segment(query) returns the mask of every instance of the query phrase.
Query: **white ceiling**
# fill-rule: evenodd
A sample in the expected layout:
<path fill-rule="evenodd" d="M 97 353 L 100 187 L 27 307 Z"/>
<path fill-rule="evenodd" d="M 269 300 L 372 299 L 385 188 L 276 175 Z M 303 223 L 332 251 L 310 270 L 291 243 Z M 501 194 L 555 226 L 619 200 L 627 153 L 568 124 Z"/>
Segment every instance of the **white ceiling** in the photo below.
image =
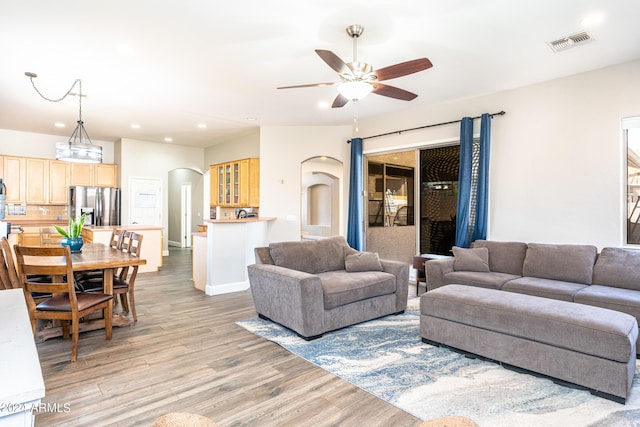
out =
<path fill-rule="evenodd" d="M 0 0 L 0 128 L 69 136 L 78 117 L 78 97 L 70 97 L 58 103 L 48 102 L 39 97 L 23 72 L 37 72 L 36 85 L 47 98 L 62 97 L 77 77 L 83 80 L 83 118 L 90 137 L 95 140 L 116 140 L 120 137 L 159 142 L 170 136 L 175 144 L 206 147 L 260 126 L 321 125 L 349 125 L 354 119 L 354 107 L 351 103 L 341 109 L 319 108 L 319 102 L 331 103 L 337 94 L 335 86 L 277 90 L 279 86 L 336 81 L 338 75 L 315 54 L 314 49 L 330 49 L 346 62 L 352 61 L 352 43 L 344 28 L 357 23 L 366 28 L 358 43 L 358 59 L 378 68 L 426 56 L 435 64 L 432 69 L 387 82 L 420 95 L 413 102 L 401 101 L 372 94 L 357 104 L 357 115 L 362 119 L 413 107 L 495 92 L 640 58 L 640 0 L 539 0 L 533 1 L 493 0 L 386 0 L 317 0 L 312 2 L 297 0 L 120 0 L 98 1 L 66 0 Z M 545 42 L 586 30 L 594 42 L 555 54 Z M 580 21 L 594 13 L 602 14 L 602 23 L 586 28 Z M 54 128 L 55 121 L 67 124 L 65 129 Z M 206 129 L 197 128 L 198 123 L 206 124 Z"/>

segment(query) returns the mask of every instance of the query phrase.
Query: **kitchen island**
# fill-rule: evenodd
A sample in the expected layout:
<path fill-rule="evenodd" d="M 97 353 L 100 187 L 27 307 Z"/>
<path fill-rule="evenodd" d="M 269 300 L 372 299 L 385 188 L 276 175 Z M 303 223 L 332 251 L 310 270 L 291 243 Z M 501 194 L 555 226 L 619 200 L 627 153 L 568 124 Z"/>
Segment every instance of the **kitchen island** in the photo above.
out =
<path fill-rule="evenodd" d="M 84 242 L 92 242 L 109 244 L 113 229 L 118 228 L 135 232 L 144 236 L 142 242 L 140 257 L 146 260 L 146 265 L 140 265 L 138 272 L 140 273 L 157 271 L 162 265 L 162 250 L 163 228 L 158 226 L 146 226 L 145 225 L 135 225 L 107 226 L 87 226 L 83 227 L 82 235 Z"/>
<path fill-rule="evenodd" d="M 254 247 L 265 246 L 268 226 L 276 218 L 270 217 L 249 217 L 251 218 L 211 220 L 205 220 L 207 225 L 206 266 L 206 279 L 205 294 L 214 295 L 240 291 L 248 289 L 249 285 L 246 266 L 255 263 Z"/>

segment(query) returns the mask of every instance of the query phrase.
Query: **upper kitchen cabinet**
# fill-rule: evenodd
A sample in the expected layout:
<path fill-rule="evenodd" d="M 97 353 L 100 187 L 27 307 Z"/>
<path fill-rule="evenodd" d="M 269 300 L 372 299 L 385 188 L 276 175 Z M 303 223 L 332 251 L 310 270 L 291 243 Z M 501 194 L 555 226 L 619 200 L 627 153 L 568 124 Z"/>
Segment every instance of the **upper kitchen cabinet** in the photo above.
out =
<path fill-rule="evenodd" d="M 68 201 L 69 167 L 69 163 L 61 161 L 35 158 L 26 158 L 26 203 L 31 204 L 51 204 L 66 205 Z"/>
<path fill-rule="evenodd" d="M 70 185 L 75 186 L 93 186 L 93 181 L 92 164 L 82 163 L 70 163 Z"/>
<path fill-rule="evenodd" d="M 259 159 L 255 158 L 249 158 L 235 161 L 212 165 L 210 167 L 210 202 L 211 206 L 235 207 L 259 207 Z"/>
<path fill-rule="evenodd" d="M 94 185 L 100 187 L 117 187 L 117 166 L 114 164 L 93 164 L 94 170 Z"/>
<path fill-rule="evenodd" d="M 48 201 L 48 162 L 46 159 L 34 158 L 26 158 L 26 202 L 34 204 L 46 204 Z"/>
<path fill-rule="evenodd" d="M 4 156 L 0 156 L 0 163 L 2 163 L 2 175 L 3 183 L 6 187 L 6 203 L 11 204 L 21 204 L 25 202 L 25 159 L 21 157 Z"/>
<path fill-rule="evenodd" d="M 48 199 L 50 204 L 68 204 L 69 192 L 68 188 L 70 180 L 70 164 L 67 162 L 55 160 L 49 160 L 49 190 Z"/>
<path fill-rule="evenodd" d="M 113 164 L 97 164 L 75 163 L 71 163 L 70 181 L 70 185 L 79 186 L 117 187 L 117 165 Z"/>

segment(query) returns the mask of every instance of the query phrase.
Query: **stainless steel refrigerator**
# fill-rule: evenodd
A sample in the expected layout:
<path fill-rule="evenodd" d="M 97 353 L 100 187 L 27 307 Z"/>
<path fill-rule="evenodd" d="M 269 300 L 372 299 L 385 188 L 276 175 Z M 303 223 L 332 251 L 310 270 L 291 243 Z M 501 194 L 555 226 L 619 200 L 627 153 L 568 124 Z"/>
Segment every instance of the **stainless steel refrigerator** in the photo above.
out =
<path fill-rule="evenodd" d="M 68 188 L 70 193 L 69 199 L 70 203 L 69 210 L 69 214 L 71 218 L 79 217 L 84 212 L 86 215 L 85 225 L 107 226 L 110 225 L 120 225 L 121 207 L 121 196 L 119 188 L 92 187 L 80 186 L 72 186 Z"/>

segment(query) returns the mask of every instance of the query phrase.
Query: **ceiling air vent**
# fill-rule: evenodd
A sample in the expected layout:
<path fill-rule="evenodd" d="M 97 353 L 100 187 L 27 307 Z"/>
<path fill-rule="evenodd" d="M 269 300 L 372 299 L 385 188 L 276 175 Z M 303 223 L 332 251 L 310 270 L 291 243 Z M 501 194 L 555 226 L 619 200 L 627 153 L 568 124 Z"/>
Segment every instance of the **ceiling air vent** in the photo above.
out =
<path fill-rule="evenodd" d="M 582 32 L 567 36 L 557 40 L 552 41 L 547 43 L 553 51 L 557 52 L 565 50 L 576 46 L 585 44 L 591 42 L 592 40 L 588 33 Z"/>

